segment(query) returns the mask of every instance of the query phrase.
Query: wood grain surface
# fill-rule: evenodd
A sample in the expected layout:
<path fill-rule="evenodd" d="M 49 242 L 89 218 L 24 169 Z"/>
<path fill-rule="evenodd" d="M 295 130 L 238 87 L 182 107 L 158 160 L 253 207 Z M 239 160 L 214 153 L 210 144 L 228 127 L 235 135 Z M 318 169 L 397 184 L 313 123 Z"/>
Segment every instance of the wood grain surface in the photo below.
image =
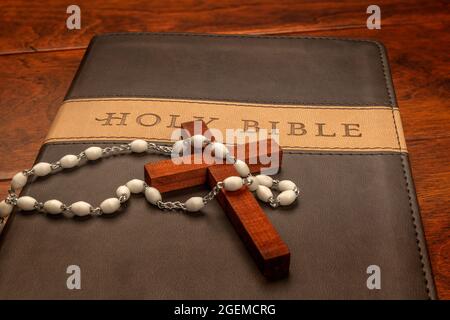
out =
<path fill-rule="evenodd" d="M 209 167 L 213 166 L 214 156 L 200 153 L 199 155 L 192 154 L 185 160 L 180 160 L 180 164 L 174 164 L 173 159 L 163 160 L 145 165 L 145 181 L 150 185 L 156 188 L 162 193 L 207 184 L 207 172 Z M 270 167 L 278 169 L 282 161 L 283 154 L 281 149 L 275 141 L 271 140 L 262 140 L 257 142 L 251 142 L 244 145 L 238 145 L 230 146 L 233 155 L 242 155 L 239 159 L 247 163 L 251 173 L 259 173 L 264 168 Z M 265 159 L 268 157 L 275 159 L 278 163 L 262 163 L 260 159 Z M 206 161 L 200 163 L 200 154 Z M 254 154 L 250 150 L 255 150 Z M 259 147 L 265 145 L 265 148 Z"/>
<path fill-rule="evenodd" d="M 3 0 L 0 4 L 0 122 L 0 198 L 5 197 L 9 181 L 14 173 L 31 165 L 70 83 L 90 38 L 96 33 L 128 31 L 193 32 L 209 33 L 303 35 L 361 38 L 381 40 L 387 48 L 414 176 L 418 198 L 438 294 L 441 299 L 450 299 L 450 75 L 450 5 L 448 1 L 391 0 L 375 1 L 381 8 L 381 30 L 367 30 L 366 25 L 366 8 L 373 2 L 365 1 L 243 1 L 239 0 L 217 1 L 143 1 L 134 0 L 126 1 L 75 1 L 81 7 L 81 30 L 67 30 L 65 26 L 67 1 L 15 1 Z"/>

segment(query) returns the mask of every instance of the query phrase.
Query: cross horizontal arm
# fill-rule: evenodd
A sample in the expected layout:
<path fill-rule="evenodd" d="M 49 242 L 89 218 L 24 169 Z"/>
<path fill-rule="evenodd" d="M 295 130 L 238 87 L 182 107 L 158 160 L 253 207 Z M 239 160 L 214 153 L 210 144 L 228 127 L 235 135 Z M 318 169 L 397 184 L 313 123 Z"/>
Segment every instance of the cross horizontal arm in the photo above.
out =
<path fill-rule="evenodd" d="M 194 163 L 194 159 L 195 155 L 190 155 L 180 164 L 175 164 L 171 159 L 147 164 L 145 166 L 145 179 L 148 184 L 156 188 L 162 193 L 206 184 L 207 180 L 207 169 L 214 164 L 201 163 L 199 164 Z M 276 167 L 280 166 L 273 162 L 265 164 L 261 159 L 269 158 L 281 164 L 282 157 L 282 153 L 281 149 L 275 141 L 270 139 L 238 146 L 233 146 L 234 150 L 232 151 L 234 155 L 240 155 L 241 152 L 244 156 L 239 158 L 247 163 L 252 173 L 260 172 L 262 168 L 271 167 Z M 260 148 L 265 144 L 266 148 Z M 207 161 L 210 163 L 213 161 Z"/>

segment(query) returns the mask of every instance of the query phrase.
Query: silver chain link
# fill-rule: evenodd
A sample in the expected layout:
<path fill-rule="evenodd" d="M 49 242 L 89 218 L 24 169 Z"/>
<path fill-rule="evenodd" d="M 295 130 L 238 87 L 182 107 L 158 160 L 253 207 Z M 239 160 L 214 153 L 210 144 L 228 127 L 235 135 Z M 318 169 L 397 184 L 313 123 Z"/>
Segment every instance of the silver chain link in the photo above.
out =
<path fill-rule="evenodd" d="M 223 190 L 223 182 L 218 182 L 212 189 L 210 192 L 203 197 L 203 202 L 205 205 L 216 197 L 219 193 L 222 188 Z"/>
<path fill-rule="evenodd" d="M 272 208 L 277 208 L 280 204 L 279 200 L 276 198 L 272 196 L 272 197 L 269 198 L 269 203 Z"/>
<path fill-rule="evenodd" d="M 150 142 L 148 142 L 148 148 L 149 150 L 153 150 L 164 154 L 171 154 L 173 150 L 173 148 L 169 146 L 164 145 L 160 145 Z"/>
<path fill-rule="evenodd" d="M 44 212 L 44 204 L 41 202 L 36 201 L 34 205 L 34 208 L 39 212 Z"/>
<path fill-rule="evenodd" d="M 175 201 L 169 201 L 165 202 L 160 200 L 156 204 L 159 209 L 167 211 L 185 211 L 187 210 L 185 202 Z M 131 143 L 124 144 L 105 147 L 101 150 L 104 155 L 120 154 L 131 151 Z M 224 187 L 224 183 L 220 180 L 202 199 L 205 205 L 217 197 L 217 196 Z M 147 149 L 168 155 L 172 154 L 173 147 L 165 145 L 161 145 L 151 142 L 147 142 Z M 14 192 L 16 191 L 12 188 L 8 192 L 8 196 L 5 200 L 5 202 L 14 206 L 17 206 L 18 195 Z M 72 207 L 62 203 L 61 208 L 63 213 L 69 215 L 73 215 L 71 208 Z M 92 215 L 99 216 L 103 214 L 103 213 L 100 207 L 91 207 L 90 212 Z M 58 170 L 62 168 L 60 160 L 49 164 L 52 171 Z M 278 199 L 272 196 L 268 202 L 274 208 L 278 207 L 280 203 Z M 44 203 L 36 201 L 33 207 L 40 212 L 44 212 Z M 250 175 L 242 180 L 244 185 L 250 186 L 253 182 L 254 177 Z M 28 169 L 21 172 L 27 177 L 35 175 L 34 169 Z M 80 161 L 88 158 L 84 150 L 76 156 Z M 121 204 L 125 202 L 129 199 L 125 194 L 118 197 Z M 274 178 L 272 188 L 276 188 L 280 181 L 275 179 Z M 298 196 L 300 192 L 297 187 L 293 190 Z M 144 182 L 144 188 L 149 186 Z M 0 219 L 0 223 L 3 222 L 4 219 Z"/>
<path fill-rule="evenodd" d="M 160 200 L 156 204 L 160 210 L 173 211 L 179 210 L 186 211 L 186 204 L 179 201 L 173 201 L 175 202 L 170 201 L 164 202 Z"/>
<path fill-rule="evenodd" d="M 58 169 L 62 168 L 61 165 L 60 161 L 56 161 L 56 162 L 50 164 L 51 169 L 54 171 L 58 170 Z"/>
<path fill-rule="evenodd" d="M 7 197 L 5 200 L 5 202 L 14 206 L 18 205 L 17 204 L 17 201 L 18 197 L 16 193 L 12 190 L 8 190 L 9 195 Z"/>
<path fill-rule="evenodd" d="M 121 144 L 123 145 L 115 146 L 111 146 L 103 148 L 102 151 L 103 154 L 119 154 L 131 150 L 131 148 L 130 144 Z"/>

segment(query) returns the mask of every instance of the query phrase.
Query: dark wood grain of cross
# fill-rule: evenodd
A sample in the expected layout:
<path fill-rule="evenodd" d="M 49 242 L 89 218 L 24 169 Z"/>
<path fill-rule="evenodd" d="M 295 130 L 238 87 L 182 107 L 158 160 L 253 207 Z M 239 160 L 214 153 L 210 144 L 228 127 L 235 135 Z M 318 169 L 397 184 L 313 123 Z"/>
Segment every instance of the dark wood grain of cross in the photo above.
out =
<path fill-rule="evenodd" d="M 288 275 L 290 262 L 290 251 L 279 235 L 250 191 L 245 185 L 240 190 L 231 192 L 222 189 L 217 196 L 218 201 L 225 211 L 229 219 L 254 259 L 262 273 L 269 279 L 278 279 Z M 195 163 L 191 161 L 187 163 L 175 164 L 171 159 L 145 165 L 145 179 L 147 184 L 156 188 L 162 193 L 207 184 L 212 188 L 219 182 L 230 176 L 235 176 L 239 175 L 232 164 L 219 164 Z M 262 168 L 271 165 L 261 163 L 260 158 L 264 156 L 269 156 L 273 159 L 277 159 L 279 167 L 281 165 L 282 155 L 282 150 L 275 141 L 270 139 L 265 141 L 267 148 L 260 148 L 261 141 L 254 146 L 249 143 L 244 145 L 245 150 L 244 159 L 239 159 L 248 163 L 251 173 L 258 173 Z M 182 128 L 191 135 L 194 135 L 195 121 L 182 123 Z M 202 134 L 209 129 L 203 121 L 200 124 Z M 239 146 L 234 145 L 234 153 L 236 156 Z M 257 150 L 256 154 L 251 154 L 253 150 Z"/>

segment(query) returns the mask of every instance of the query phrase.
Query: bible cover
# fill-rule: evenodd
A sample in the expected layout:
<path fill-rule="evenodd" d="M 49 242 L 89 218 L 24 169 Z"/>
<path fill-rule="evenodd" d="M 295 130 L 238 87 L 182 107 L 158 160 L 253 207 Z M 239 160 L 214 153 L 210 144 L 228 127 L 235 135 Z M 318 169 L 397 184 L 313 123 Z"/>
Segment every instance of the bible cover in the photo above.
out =
<path fill-rule="evenodd" d="M 400 117 L 384 47 L 376 41 L 303 37 L 270 37 L 132 33 L 101 35 L 92 40 L 36 161 L 52 162 L 67 154 L 76 154 L 92 145 L 105 146 L 141 138 L 160 143 L 169 142 L 171 131 L 183 122 L 202 118 L 210 128 L 237 129 L 278 128 L 284 153 L 282 169 L 276 178 L 294 180 L 302 192 L 295 206 L 275 210 L 263 205 L 265 212 L 291 250 L 290 275 L 282 280 L 268 282 L 259 272 L 220 206 L 214 200 L 199 216 L 177 213 L 165 213 L 148 204 L 142 196 L 134 196 L 116 216 L 83 220 L 45 217 L 37 213 L 13 212 L 2 233 L 0 256 L 0 299 L 23 298 L 76 298 L 227 299 L 432 299 L 436 297 Z M 144 178 L 144 164 L 166 158 L 153 154 L 116 156 L 38 180 L 21 192 L 39 200 L 58 199 L 68 204 L 81 200 L 96 204 L 114 195 L 116 188 L 132 178 Z M 67 290 L 67 270 L 71 264 L 81 268 L 81 290 Z M 206 187 L 172 193 L 166 199 L 184 199 L 207 192 Z"/>

